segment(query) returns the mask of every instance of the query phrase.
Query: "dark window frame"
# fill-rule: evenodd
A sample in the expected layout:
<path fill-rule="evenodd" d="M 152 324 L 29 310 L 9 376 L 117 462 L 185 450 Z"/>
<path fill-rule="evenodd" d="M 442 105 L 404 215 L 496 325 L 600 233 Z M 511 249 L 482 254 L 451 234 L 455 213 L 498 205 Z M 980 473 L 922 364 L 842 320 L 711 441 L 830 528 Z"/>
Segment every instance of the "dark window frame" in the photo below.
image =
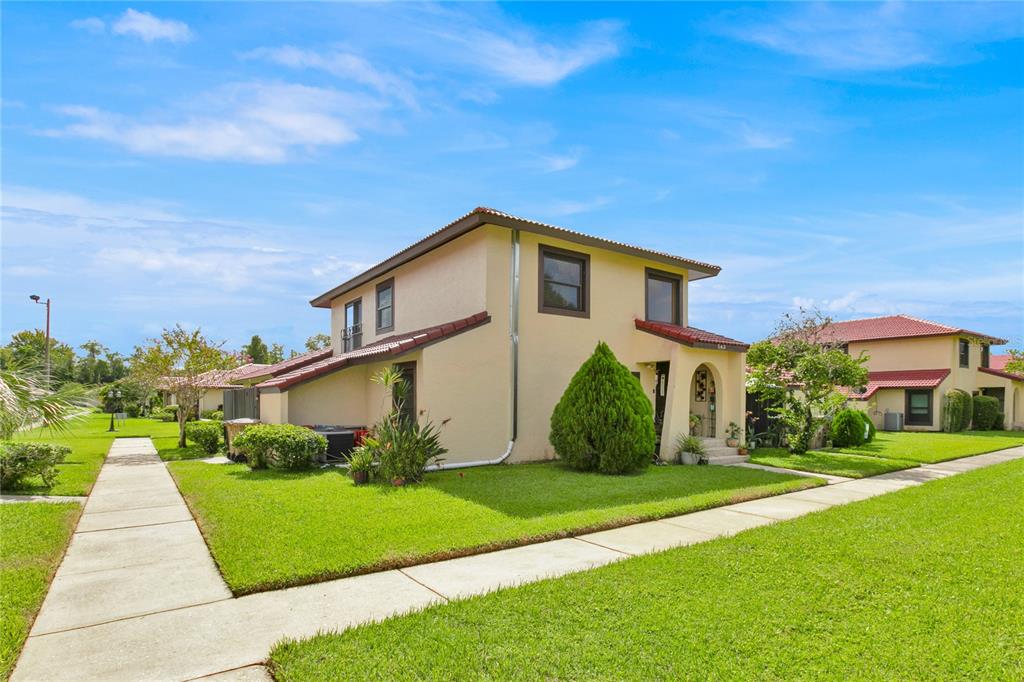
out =
<path fill-rule="evenodd" d="M 981 362 L 980 366 L 984 368 L 990 368 L 990 344 L 983 344 L 981 352 Z"/>
<path fill-rule="evenodd" d="M 681 275 L 647 267 L 645 268 L 644 289 L 645 311 L 645 321 L 658 322 L 682 326 L 683 314 L 684 283 Z M 674 284 L 673 321 L 669 322 L 662 320 L 652 320 L 650 314 L 650 304 L 648 292 L 648 283 L 650 279 L 668 282 Z"/>
<path fill-rule="evenodd" d="M 395 293 L 394 278 L 392 277 L 377 284 L 375 288 L 375 307 L 374 312 L 376 333 L 380 333 L 393 331 L 395 327 Z M 391 314 L 391 324 L 387 326 L 380 326 L 380 314 L 382 309 L 380 306 L 380 294 L 382 290 L 390 287 L 391 293 L 391 302 L 390 306 Z"/>
<path fill-rule="evenodd" d="M 362 311 L 362 297 L 360 296 L 345 303 L 343 315 L 343 324 L 341 334 L 341 340 L 342 352 L 348 352 L 362 348 L 362 328 L 363 324 Z M 358 311 L 358 320 L 357 324 L 359 328 L 358 332 L 348 335 L 350 328 L 348 324 L 348 310 L 354 305 Z M 355 338 L 355 342 L 349 347 L 348 341 Z"/>
<path fill-rule="evenodd" d="M 591 278 L 590 258 L 589 254 L 567 250 L 556 247 L 540 244 L 538 251 L 538 313 L 553 314 L 573 317 L 590 318 L 590 300 Z M 544 260 L 549 255 L 557 259 L 569 259 L 579 261 L 582 266 L 581 288 L 580 297 L 581 309 L 576 310 L 545 305 L 544 298 Z"/>
<path fill-rule="evenodd" d="M 934 389 L 905 389 L 905 416 L 904 423 L 908 425 L 917 426 L 929 426 L 933 425 L 934 419 Z M 916 394 L 922 394 L 927 396 L 928 400 L 928 405 L 927 420 L 923 417 L 915 418 L 911 410 L 911 396 Z"/>
<path fill-rule="evenodd" d="M 970 340 L 961 338 L 959 341 L 958 348 L 959 368 L 969 368 L 970 360 Z"/>
<path fill-rule="evenodd" d="M 416 373 L 416 361 L 395 363 L 394 368 L 401 373 L 404 381 L 411 373 L 411 381 L 407 381 L 410 385 L 405 406 L 405 414 L 413 421 L 418 421 L 418 417 L 416 395 L 417 390 Z M 393 399 L 392 408 L 396 407 Z"/>

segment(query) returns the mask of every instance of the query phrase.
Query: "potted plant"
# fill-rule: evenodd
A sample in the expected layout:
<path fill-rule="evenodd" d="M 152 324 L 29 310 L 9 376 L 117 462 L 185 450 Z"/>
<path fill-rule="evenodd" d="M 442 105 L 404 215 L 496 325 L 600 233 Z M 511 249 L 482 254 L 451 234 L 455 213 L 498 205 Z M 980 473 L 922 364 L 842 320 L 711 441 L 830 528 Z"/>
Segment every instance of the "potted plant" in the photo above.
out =
<path fill-rule="evenodd" d="M 747 442 L 741 442 L 738 447 L 738 454 L 741 456 L 748 456 L 749 450 Z"/>
<path fill-rule="evenodd" d="M 728 435 L 726 442 L 727 447 L 737 447 L 739 443 L 739 437 L 741 430 L 739 426 L 734 422 L 730 422 L 726 430 Z"/>
<path fill-rule="evenodd" d="M 697 414 L 691 414 L 689 418 L 690 430 L 690 435 L 696 436 L 700 428 L 702 421 L 702 416 Z"/>
<path fill-rule="evenodd" d="M 692 435 L 679 434 L 676 441 L 675 448 L 677 461 L 681 464 L 687 464 L 689 465 L 707 463 L 706 455 L 704 449 L 704 445 L 700 438 Z"/>
<path fill-rule="evenodd" d="M 372 452 L 366 447 L 361 446 L 354 449 L 349 456 L 348 460 L 350 476 L 356 485 L 362 485 L 368 482 L 374 465 Z"/>

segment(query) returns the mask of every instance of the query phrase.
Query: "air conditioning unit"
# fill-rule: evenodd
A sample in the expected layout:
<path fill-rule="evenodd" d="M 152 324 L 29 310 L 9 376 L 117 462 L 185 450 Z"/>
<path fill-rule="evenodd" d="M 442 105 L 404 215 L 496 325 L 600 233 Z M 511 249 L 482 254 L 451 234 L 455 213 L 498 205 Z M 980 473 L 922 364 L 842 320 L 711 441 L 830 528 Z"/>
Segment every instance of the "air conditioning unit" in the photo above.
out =
<path fill-rule="evenodd" d="M 902 431 L 904 427 L 904 413 L 886 411 L 884 415 L 883 431 Z"/>

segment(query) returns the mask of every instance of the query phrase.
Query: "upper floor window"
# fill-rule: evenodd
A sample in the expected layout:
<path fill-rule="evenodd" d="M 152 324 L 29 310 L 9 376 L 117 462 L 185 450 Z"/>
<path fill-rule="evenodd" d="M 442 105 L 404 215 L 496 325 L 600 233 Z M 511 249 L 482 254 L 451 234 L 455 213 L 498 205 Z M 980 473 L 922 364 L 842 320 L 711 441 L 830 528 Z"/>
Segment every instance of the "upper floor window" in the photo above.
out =
<path fill-rule="evenodd" d="M 970 347 L 970 342 L 966 339 L 959 339 L 959 365 L 961 368 L 965 368 L 969 367 Z"/>
<path fill-rule="evenodd" d="M 391 331 L 394 329 L 394 280 L 393 278 L 377 284 L 376 291 L 376 329 L 377 333 Z"/>
<path fill-rule="evenodd" d="M 681 324 L 681 277 L 654 270 L 646 269 L 646 293 L 645 316 L 648 321 L 662 322 L 677 325 Z"/>
<path fill-rule="evenodd" d="M 987 368 L 990 367 L 990 345 L 985 343 L 982 347 L 981 356 L 981 367 Z"/>
<path fill-rule="evenodd" d="M 589 256 L 542 245 L 540 249 L 539 278 L 539 312 L 584 317 L 589 317 Z"/>
<path fill-rule="evenodd" d="M 350 302 L 345 305 L 345 326 L 342 332 L 342 342 L 343 352 L 348 352 L 357 349 L 361 347 L 362 334 L 361 321 L 361 298 Z"/>

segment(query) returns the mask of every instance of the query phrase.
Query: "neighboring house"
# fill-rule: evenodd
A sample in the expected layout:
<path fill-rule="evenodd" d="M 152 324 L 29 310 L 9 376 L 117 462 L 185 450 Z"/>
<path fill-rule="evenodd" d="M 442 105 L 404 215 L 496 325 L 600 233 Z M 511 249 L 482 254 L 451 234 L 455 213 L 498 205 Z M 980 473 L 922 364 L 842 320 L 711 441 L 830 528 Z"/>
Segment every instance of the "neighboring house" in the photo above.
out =
<path fill-rule="evenodd" d="M 867 412 L 877 426 L 883 427 L 886 412 L 903 413 L 906 430 L 936 431 L 942 428 L 941 410 L 945 394 L 952 389 L 961 389 L 973 395 L 980 394 L 992 395 L 1000 400 L 1007 426 L 1024 427 L 1024 379 L 993 367 L 990 346 L 1005 344 L 1005 340 L 984 334 L 903 315 L 896 315 L 832 323 L 825 331 L 832 341 L 846 344 L 850 356 L 857 357 L 862 351 L 868 355 L 869 380 L 866 386 L 847 391 L 848 398 Z"/>
<path fill-rule="evenodd" d="M 445 463 L 536 460 L 555 457 L 548 439 L 550 415 L 572 377 L 600 341 L 606 341 L 621 361 L 638 377 L 654 408 L 662 457 L 669 458 L 676 435 L 689 432 L 690 412 L 704 415 L 702 435 L 722 437 L 730 420 L 742 424 L 745 394 L 743 373 L 746 344 L 688 326 L 690 282 L 718 275 L 717 266 L 588 235 L 480 207 L 357 276 L 310 301 L 313 306 L 332 310 L 332 348 L 328 357 L 258 384 L 261 420 L 268 423 L 371 425 L 392 407 L 371 377 L 382 367 L 396 366 L 409 381 L 413 394 L 406 408 L 419 419 L 443 423 L 442 442 L 449 449 Z"/>

